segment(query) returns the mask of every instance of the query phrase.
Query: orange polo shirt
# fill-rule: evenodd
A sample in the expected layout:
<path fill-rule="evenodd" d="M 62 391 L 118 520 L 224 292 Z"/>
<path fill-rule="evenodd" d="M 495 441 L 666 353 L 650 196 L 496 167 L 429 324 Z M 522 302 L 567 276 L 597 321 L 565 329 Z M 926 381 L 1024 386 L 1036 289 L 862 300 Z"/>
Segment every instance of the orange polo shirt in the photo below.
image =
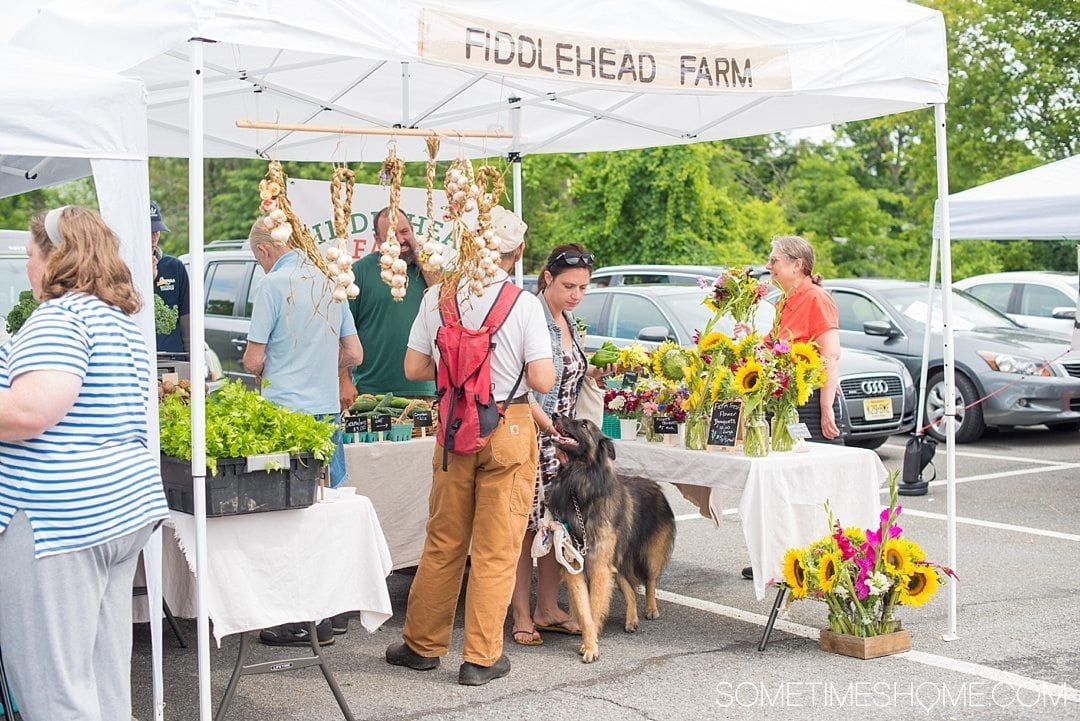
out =
<path fill-rule="evenodd" d="M 838 312 L 836 304 L 830 293 L 822 287 L 807 280 L 802 283 L 798 289 L 788 296 L 782 307 L 778 324 L 780 338 L 792 342 L 813 341 L 827 330 L 838 329 Z"/>

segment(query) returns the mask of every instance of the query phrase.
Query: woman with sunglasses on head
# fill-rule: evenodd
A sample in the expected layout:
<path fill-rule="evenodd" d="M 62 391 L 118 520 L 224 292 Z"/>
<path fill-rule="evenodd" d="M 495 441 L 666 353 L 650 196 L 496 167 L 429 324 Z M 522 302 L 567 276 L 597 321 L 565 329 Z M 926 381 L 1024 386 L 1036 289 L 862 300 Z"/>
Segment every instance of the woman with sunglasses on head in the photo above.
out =
<path fill-rule="evenodd" d="M 147 416 L 154 374 L 148 349 L 132 317 L 143 304 L 120 253 L 118 239 L 96 211 L 69 205 L 31 220 L 27 275 L 40 305 L 0 353 L 0 567 L 5 575 L 0 586 L 0 638 L 7 670 L 25 720 L 130 719 L 131 589 L 138 555 L 168 511 L 156 460 L 149 450 Z"/>
<path fill-rule="evenodd" d="M 533 418 L 541 432 L 537 487 L 532 513 L 522 546 L 512 604 L 514 641 L 520 645 L 541 645 L 539 630 L 578 635 L 581 627 L 557 604 L 561 574 L 553 551 L 537 559 L 537 599 L 535 611 L 531 612 L 532 548 L 539 521 L 544 515 L 545 492 L 558 470 L 552 416 L 574 416 L 578 396 L 587 374 L 598 380 L 607 371 L 589 365 L 575 327 L 574 310 L 584 296 L 592 275 L 595 257 L 579 244 L 564 244 L 554 247 L 538 277 L 537 292 L 542 300 L 551 339 L 557 382 L 547 394 L 535 394 L 530 402 Z"/>

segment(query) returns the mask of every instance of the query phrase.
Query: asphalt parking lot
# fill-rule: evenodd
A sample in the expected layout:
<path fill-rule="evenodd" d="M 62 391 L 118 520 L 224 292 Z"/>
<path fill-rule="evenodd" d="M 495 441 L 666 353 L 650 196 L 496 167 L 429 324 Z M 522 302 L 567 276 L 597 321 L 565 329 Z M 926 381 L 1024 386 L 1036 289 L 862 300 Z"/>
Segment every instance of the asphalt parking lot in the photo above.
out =
<path fill-rule="evenodd" d="M 763 654 L 756 647 L 771 601 L 758 602 L 739 574 L 746 555 L 739 522 L 732 512 L 717 529 L 673 490 L 670 495 L 680 521 L 674 558 L 661 580 L 660 619 L 647 622 L 632 636 L 610 621 L 601 642 L 602 658 L 591 665 L 580 663 L 574 637 L 546 634 L 543 647 L 505 646 L 513 665 L 511 676 L 474 689 L 455 683 L 461 648 L 460 618 L 452 650 L 438 670 L 421 673 L 385 664 L 384 647 L 399 639 L 411 576 L 395 573 L 387 580 L 396 615 L 370 635 L 354 620 L 348 633 L 325 651 L 356 719 L 711 719 L 865 719 L 868 714 L 883 719 L 1080 719 L 1080 434 L 1058 434 L 1035 428 L 997 432 L 958 449 L 956 483 L 958 526 L 958 639 L 945 642 L 948 594 L 943 590 L 922 609 L 902 609 L 903 625 L 914 633 L 913 652 L 864 662 L 820 651 L 816 638 L 826 616 L 825 606 L 804 600 L 792 606 Z M 342 717 L 318 670 L 242 678 L 228 717 L 229 721 L 330 720 Z M 165 719 L 197 719 L 197 658 L 193 646 L 183 650 L 165 628 Z M 946 488 L 937 480 L 926 496 L 904 498 L 904 530 L 935 560 L 946 560 Z M 133 671 L 134 714 L 141 721 L 152 719 L 148 630 L 145 624 L 136 626 Z M 211 654 L 214 704 L 225 688 L 239 644 L 233 636 Z M 903 438 L 894 438 L 877 452 L 890 470 L 901 465 Z M 283 651 L 259 646 L 257 660 L 272 660 Z M 945 476 L 944 446 L 935 458 L 940 478 Z M 621 617 L 622 600 L 614 599 L 612 618 Z M 194 622 L 182 621 L 188 637 L 195 638 Z"/>

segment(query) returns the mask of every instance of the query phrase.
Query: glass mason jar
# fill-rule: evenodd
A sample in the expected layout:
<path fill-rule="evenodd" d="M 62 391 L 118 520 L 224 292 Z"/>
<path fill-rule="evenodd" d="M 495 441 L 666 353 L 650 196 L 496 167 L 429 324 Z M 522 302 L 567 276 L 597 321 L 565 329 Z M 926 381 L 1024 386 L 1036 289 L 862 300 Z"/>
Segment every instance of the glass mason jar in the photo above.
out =
<path fill-rule="evenodd" d="M 661 435 L 656 433 L 655 428 L 655 422 L 657 415 L 643 417 L 642 422 L 645 438 L 647 442 L 658 442 L 663 440 Z"/>
<path fill-rule="evenodd" d="M 764 410 L 760 407 L 748 411 L 745 421 L 743 448 L 744 455 L 751 457 L 762 457 L 767 456 L 769 449 L 769 428 L 765 418 Z"/>
<path fill-rule="evenodd" d="M 788 432 L 788 424 L 799 423 L 799 415 L 796 407 L 783 407 L 774 413 L 771 423 L 771 450 L 778 452 L 791 451 L 796 440 Z"/>
<path fill-rule="evenodd" d="M 693 450 L 705 450 L 709 423 L 708 416 L 693 415 L 687 416 L 684 444 L 686 449 Z"/>

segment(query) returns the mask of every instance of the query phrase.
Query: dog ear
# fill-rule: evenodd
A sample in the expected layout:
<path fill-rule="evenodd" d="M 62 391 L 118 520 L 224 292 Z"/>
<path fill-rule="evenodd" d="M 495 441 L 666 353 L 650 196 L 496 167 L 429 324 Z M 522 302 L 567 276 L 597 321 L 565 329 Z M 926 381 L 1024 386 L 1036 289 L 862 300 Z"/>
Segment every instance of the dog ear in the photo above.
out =
<path fill-rule="evenodd" d="M 615 460 L 616 454 L 614 445 L 610 438 L 602 435 L 599 442 L 600 450 L 607 455 L 610 460 Z"/>

